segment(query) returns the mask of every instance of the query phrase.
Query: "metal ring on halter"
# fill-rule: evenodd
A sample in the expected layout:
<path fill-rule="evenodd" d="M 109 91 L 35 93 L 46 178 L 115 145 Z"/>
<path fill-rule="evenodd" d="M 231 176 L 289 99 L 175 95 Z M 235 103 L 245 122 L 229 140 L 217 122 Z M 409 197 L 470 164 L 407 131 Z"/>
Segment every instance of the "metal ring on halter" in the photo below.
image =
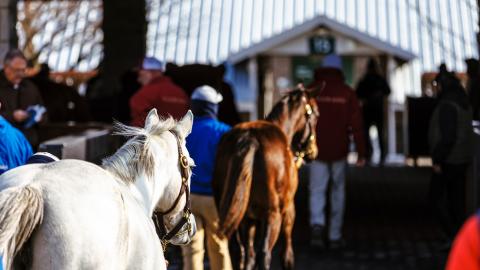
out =
<path fill-rule="evenodd" d="M 189 168 L 189 163 L 187 157 L 182 154 L 182 156 L 180 158 L 180 163 L 182 167 L 186 169 L 187 168 Z"/>

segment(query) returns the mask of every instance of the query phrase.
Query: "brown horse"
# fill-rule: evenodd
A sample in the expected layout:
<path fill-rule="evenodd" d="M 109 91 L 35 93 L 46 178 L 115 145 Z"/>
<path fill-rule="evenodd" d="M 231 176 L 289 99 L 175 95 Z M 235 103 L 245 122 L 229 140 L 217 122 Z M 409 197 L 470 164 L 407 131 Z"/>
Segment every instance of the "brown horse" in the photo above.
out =
<path fill-rule="evenodd" d="M 232 258 L 238 259 L 239 265 L 233 266 L 240 269 L 270 269 L 271 252 L 282 230 L 285 240 L 285 245 L 283 263 L 285 268 L 292 269 L 294 265 L 294 259 L 291 236 L 295 216 L 294 199 L 298 183 L 297 168 L 296 163 L 301 164 L 303 157 L 312 159 L 316 158 L 316 142 L 314 134 L 318 113 L 315 97 L 319 94 L 319 90 L 308 90 L 298 89 L 292 91 L 278 102 L 264 121 L 256 121 L 239 124 L 226 134 L 219 143 L 213 181 L 214 194 L 220 219 L 220 231 L 229 238 L 235 233 L 239 253 L 231 249 Z"/>

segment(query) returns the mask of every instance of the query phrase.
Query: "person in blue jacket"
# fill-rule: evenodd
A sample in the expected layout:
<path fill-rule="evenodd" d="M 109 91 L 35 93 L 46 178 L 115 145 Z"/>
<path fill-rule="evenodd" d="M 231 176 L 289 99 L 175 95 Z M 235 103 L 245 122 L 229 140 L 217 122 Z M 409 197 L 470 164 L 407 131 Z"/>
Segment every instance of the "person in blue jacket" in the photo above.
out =
<path fill-rule="evenodd" d="M 232 269 L 229 253 L 227 239 L 218 234 L 218 227 L 219 219 L 217 210 L 214 201 L 212 187 L 211 183 L 213 175 L 215 159 L 218 144 L 223 134 L 230 130 L 230 126 L 217 120 L 218 104 L 223 99 L 222 95 L 213 88 L 209 86 L 200 86 L 193 91 L 191 98 L 191 108 L 194 115 L 194 120 L 191 134 L 187 138 L 186 145 L 190 155 L 195 160 L 195 166 L 192 171 L 191 184 L 191 210 L 195 217 L 197 227 L 197 231 L 190 244 L 182 248 L 184 269 L 203 269 L 204 257 L 205 252 L 204 245 L 204 240 L 206 239 L 208 253 L 210 265 L 210 269 L 214 270 L 221 269 Z"/>
<path fill-rule="evenodd" d="M 21 165 L 24 165 L 27 161 L 32 155 L 32 148 L 30 144 L 26 138 L 23 133 L 14 127 L 4 118 L 0 115 L 0 174 L 1 174 L 11 169 Z M 0 105 L 1 108 L 1 102 Z"/>

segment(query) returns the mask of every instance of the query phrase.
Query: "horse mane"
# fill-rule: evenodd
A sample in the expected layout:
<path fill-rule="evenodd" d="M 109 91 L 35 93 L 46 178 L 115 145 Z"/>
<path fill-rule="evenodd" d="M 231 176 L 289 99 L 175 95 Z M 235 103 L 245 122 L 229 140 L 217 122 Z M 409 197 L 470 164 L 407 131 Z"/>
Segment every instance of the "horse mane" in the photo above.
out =
<path fill-rule="evenodd" d="M 133 137 L 124 144 L 121 148 L 117 150 L 115 154 L 103 160 L 102 165 L 106 170 L 113 174 L 126 183 L 132 183 L 136 177 L 143 173 L 150 177 L 153 176 L 155 166 L 154 157 L 150 146 L 151 140 L 153 136 L 158 136 L 167 131 L 174 129 L 176 125 L 176 121 L 171 117 L 164 119 L 160 119 L 160 123 L 144 128 L 134 127 L 125 125 L 119 122 L 114 122 L 114 135 L 120 135 L 126 137 Z"/>
<path fill-rule="evenodd" d="M 293 90 L 286 95 L 282 97 L 282 99 L 278 102 L 275 105 L 267 116 L 266 119 L 268 121 L 274 122 L 278 120 L 283 120 L 280 118 L 286 117 L 285 113 L 290 113 L 294 107 L 298 107 L 297 103 L 301 102 L 301 98 L 303 95 L 303 90 L 295 89 L 297 90 Z"/>

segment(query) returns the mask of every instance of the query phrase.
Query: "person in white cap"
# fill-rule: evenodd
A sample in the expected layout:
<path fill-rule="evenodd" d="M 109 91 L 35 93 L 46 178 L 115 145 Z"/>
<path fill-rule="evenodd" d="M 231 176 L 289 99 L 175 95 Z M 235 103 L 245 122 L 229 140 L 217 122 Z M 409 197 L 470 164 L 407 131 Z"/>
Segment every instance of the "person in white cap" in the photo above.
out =
<path fill-rule="evenodd" d="M 189 108 L 189 99 L 187 94 L 178 86 L 173 83 L 169 77 L 164 76 L 165 66 L 161 61 L 153 57 L 146 57 L 143 61 L 138 77 L 138 81 L 143 85 L 141 89 L 132 96 L 129 103 L 132 122 L 131 120 L 131 125 L 143 127 L 145 117 L 152 108 L 156 108 L 159 115 L 163 117 L 171 116 L 178 120 L 185 115 Z"/>
<path fill-rule="evenodd" d="M 228 240 L 218 234 L 218 227 L 219 219 L 217 210 L 214 201 L 211 183 L 214 167 L 216 151 L 219 142 L 224 133 L 230 130 L 230 126 L 217 120 L 218 107 L 218 103 L 222 101 L 222 95 L 213 88 L 205 85 L 195 89 L 191 97 L 191 108 L 194 115 L 194 120 L 191 134 L 187 138 L 186 145 L 190 155 L 194 159 L 196 166 L 192 168 L 191 187 L 191 207 L 192 212 L 195 216 L 197 227 L 197 231 L 190 244 L 182 247 L 184 270 L 195 269 L 203 269 L 203 264 L 205 251 L 204 246 L 204 240 L 206 239 L 208 253 L 211 270 L 224 269 L 228 270 L 232 268 L 228 247 Z"/>

